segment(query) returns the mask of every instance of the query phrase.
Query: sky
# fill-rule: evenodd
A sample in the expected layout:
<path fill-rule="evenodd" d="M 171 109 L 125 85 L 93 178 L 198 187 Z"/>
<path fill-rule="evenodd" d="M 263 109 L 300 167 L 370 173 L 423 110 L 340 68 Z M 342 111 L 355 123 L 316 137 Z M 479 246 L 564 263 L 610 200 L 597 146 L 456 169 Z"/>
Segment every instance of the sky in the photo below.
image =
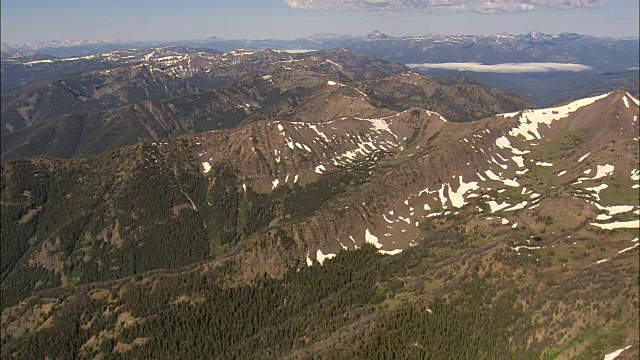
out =
<path fill-rule="evenodd" d="M 131 40 L 172 40 L 203 39 L 209 36 L 232 39 L 245 38 L 270 38 L 289 39 L 321 33 L 344 33 L 354 35 L 365 35 L 375 29 L 393 36 L 432 34 L 461 34 L 526 33 L 533 30 L 548 33 L 572 32 L 598 36 L 627 37 L 639 35 L 638 19 L 639 7 L 637 0 L 491 0 L 393 0 L 168 0 L 3 0 L 0 4 L 0 37 L 3 42 L 20 43 L 53 40 L 108 40 L 112 39 Z"/>

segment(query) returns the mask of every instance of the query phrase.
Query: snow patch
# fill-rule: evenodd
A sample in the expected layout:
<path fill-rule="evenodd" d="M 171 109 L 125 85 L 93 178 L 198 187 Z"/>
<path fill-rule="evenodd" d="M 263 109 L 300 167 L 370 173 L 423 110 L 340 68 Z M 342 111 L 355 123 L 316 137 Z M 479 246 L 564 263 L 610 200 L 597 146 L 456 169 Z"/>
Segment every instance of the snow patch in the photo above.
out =
<path fill-rule="evenodd" d="M 578 159 L 578 162 L 582 162 L 584 160 L 590 155 L 590 152 L 589 152 Z"/>
<path fill-rule="evenodd" d="M 294 142 L 289 138 L 285 139 L 286 142 L 288 147 L 292 150 L 295 148 Z"/>
<path fill-rule="evenodd" d="M 326 260 L 334 258 L 337 255 L 335 254 L 329 253 L 324 255 L 320 249 L 317 250 L 316 258 L 320 265 L 323 265 L 323 262 Z"/>
<path fill-rule="evenodd" d="M 308 125 L 309 127 L 310 128 L 314 130 L 319 136 L 323 138 L 326 142 L 330 142 L 327 136 L 322 132 L 317 129 L 317 125 L 313 124 L 315 125 Z"/>
<path fill-rule="evenodd" d="M 595 187 L 585 188 L 585 190 L 592 191 L 595 193 L 594 196 L 599 202 L 600 200 L 600 198 L 599 193 L 603 190 L 609 187 L 608 186 L 607 184 L 602 184 L 600 185 Z"/>
<path fill-rule="evenodd" d="M 538 161 L 538 162 L 535 163 L 535 165 L 549 167 L 549 166 L 553 166 L 553 164 L 551 163 Z"/>
<path fill-rule="evenodd" d="M 640 228 L 640 219 L 637 220 L 623 221 L 605 224 L 595 223 L 590 223 L 590 225 L 598 227 L 604 229 L 608 230 L 612 230 L 622 228 Z"/>
<path fill-rule="evenodd" d="M 307 266 L 309 267 L 313 265 L 313 261 L 309 258 L 309 254 L 307 251 L 306 260 Z"/>
<path fill-rule="evenodd" d="M 639 246 L 640 244 L 636 243 L 636 244 L 630 247 L 623 249 L 619 251 L 618 250 L 618 254 L 620 254 L 626 252 L 635 248 Z"/>
<path fill-rule="evenodd" d="M 511 180 L 512 179 L 503 179 L 499 176 L 495 174 L 492 170 L 486 170 L 485 173 L 491 180 L 500 181 L 504 183 L 505 185 L 513 187 L 519 187 L 520 185 L 515 179 Z"/>
<path fill-rule="evenodd" d="M 459 186 L 457 191 L 453 192 L 449 184 L 448 185 L 448 191 L 449 199 L 454 207 L 460 208 L 467 204 L 464 200 L 464 194 L 469 191 L 477 190 L 479 187 L 477 182 L 473 182 L 465 183 L 462 178 L 462 176 L 459 176 Z"/>
<path fill-rule="evenodd" d="M 513 156 L 511 159 L 516 163 L 518 167 L 524 167 L 524 160 L 522 156 Z"/>
<path fill-rule="evenodd" d="M 628 212 L 633 210 L 634 206 L 628 205 L 607 206 L 603 206 L 599 204 L 594 202 L 593 205 L 595 205 L 599 210 L 603 210 L 609 213 L 609 215 L 614 215 Z"/>
<path fill-rule="evenodd" d="M 499 204 L 495 201 L 490 201 L 486 203 L 490 206 L 490 210 L 493 214 L 493 212 L 499 211 L 506 208 L 510 206 L 511 205 L 506 202 L 502 202 L 504 203 Z"/>
<path fill-rule="evenodd" d="M 548 126 L 553 122 L 564 118 L 573 112 L 583 107 L 593 103 L 608 96 L 610 93 L 578 100 L 563 106 L 553 108 L 530 110 L 525 110 L 520 112 L 519 125 L 511 130 L 508 134 L 514 137 L 521 136 L 528 140 L 542 139 L 539 130 L 539 125 L 544 124 Z M 519 113 L 511 113 L 512 114 L 503 114 L 504 117 L 512 117 Z"/>
<path fill-rule="evenodd" d="M 509 167 L 506 165 L 500 164 L 492 155 L 491 158 L 492 162 L 501 167 L 501 168 L 505 170 Z"/>
<path fill-rule="evenodd" d="M 521 151 L 513 147 L 510 143 L 510 142 L 506 136 L 499 137 L 501 138 L 496 139 L 495 143 L 497 147 L 503 149 L 508 148 L 506 149 L 511 149 L 512 153 L 516 155 L 524 155 L 526 152 Z"/>
<path fill-rule="evenodd" d="M 520 249 L 524 249 L 533 250 L 541 249 L 541 247 L 522 246 L 521 246 L 515 246 L 517 247 L 512 247 L 512 250 L 519 252 Z"/>
<path fill-rule="evenodd" d="M 629 103 L 626 97 L 627 96 L 623 96 L 622 99 L 624 104 L 628 109 L 629 107 Z"/>
<path fill-rule="evenodd" d="M 612 352 L 605 355 L 604 360 L 613 360 L 618 357 L 621 353 L 630 348 L 633 345 L 629 345 L 625 347 Z"/>
<path fill-rule="evenodd" d="M 405 218 L 401 216 L 398 216 L 400 220 L 404 221 L 408 224 L 412 223 L 411 222 L 409 218 Z"/>
<path fill-rule="evenodd" d="M 597 164 L 597 168 L 596 175 L 591 179 L 598 179 L 603 177 L 612 175 L 614 170 L 614 166 L 609 164 L 607 164 L 602 166 L 598 165 Z"/>
<path fill-rule="evenodd" d="M 404 250 L 400 249 L 397 249 L 389 251 L 385 250 L 378 250 L 378 253 L 385 255 L 395 255 L 399 254 Z"/>
<path fill-rule="evenodd" d="M 379 242 L 377 237 L 370 233 L 369 229 L 366 229 L 365 235 L 365 239 L 366 243 L 372 244 L 374 246 L 378 249 L 380 249 L 382 246 L 383 245 Z"/>
<path fill-rule="evenodd" d="M 597 214 L 596 220 L 604 221 L 608 220 L 612 218 L 612 216 L 605 214 L 599 214 L 598 216 Z"/>
<path fill-rule="evenodd" d="M 522 202 L 515 205 L 514 206 L 504 210 L 505 211 L 513 211 L 522 209 L 526 206 L 528 202 L 526 201 L 522 201 Z"/>
<path fill-rule="evenodd" d="M 398 141 L 398 137 L 390 130 L 389 126 L 385 121 L 385 119 L 393 117 L 394 116 L 388 116 L 390 117 L 380 118 L 369 119 L 367 118 L 361 118 L 355 117 L 356 120 L 361 120 L 370 122 L 373 126 L 375 130 L 380 131 L 386 131 L 392 135 Z"/>
<path fill-rule="evenodd" d="M 446 203 L 447 199 L 444 195 L 445 184 L 442 184 L 442 186 L 438 191 L 439 197 L 443 208 L 446 208 Z"/>

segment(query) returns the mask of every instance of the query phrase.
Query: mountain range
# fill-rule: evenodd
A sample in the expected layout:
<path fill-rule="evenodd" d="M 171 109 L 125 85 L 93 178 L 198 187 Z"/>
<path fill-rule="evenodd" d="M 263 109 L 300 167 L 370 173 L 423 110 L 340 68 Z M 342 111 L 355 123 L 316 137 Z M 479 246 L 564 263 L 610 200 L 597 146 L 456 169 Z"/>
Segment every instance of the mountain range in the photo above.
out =
<path fill-rule="evenodd" d="M 503 93 L 470 82 L 446 83 L 411 71 L 401 64 L 365 56 L 356 56 L 345 50 L 328 50 L 312 54 L 294 54 L 271 50 L 215 53 L 184 49 L 161 49 L 122 51 L 78 58 L 31 60 L 19 64 L 11 63 L 3 67 L 3 77 L 14 82 L 7 84 L 1 100 L 2 153 L 3 159 L 20 156 L 36 156 L 70 157 L 94 154 L 144 139 L 160 140 L 177 135 L 231 127 L 257 120 L 282 118 L 291 121 L 311 121 L 318 118 L 337 119 L 346 116 L 375 116 L 416 106 L 440 112 L 453 121 L 469 121 L 494 113 L 523 109 L 529 103 L 517 96 Z"/>
<path fill-rule="evenodd" d="M 226 52 L 238 49 L 255 50 L 274 49 L 297 53 L 342 48 L 358 55 L 368 55 L 383 59 L 419 66 L 426 63 L 427 67 L 416 67 L 415 71 L 438 77 L 445 77 L 471 66 L 475 71 L 463 71 L 464 75 L 480 83 L 488 84 L 501 91 L 521 94 L 536 107 L 547 107 L 556 103 L 619 89 L 629 92 L 635 96 L 639 96 L 638 69 L 638 38 L 602 38 L 572 33 L 551 35 L 533 31 L 527 34 L 461 35 L 429 35 L 396 37 L 375 31 L 365 36 L 353 36 L 342 34 L 321 34 L 293 40 L 233 40 L 210 37 L 203 40 L 164 42 L 104 41 L 58 41 L 33 44 L 2 44 L 3 67 L 30 60 L 43 60 L 55 58 L 75 58 L 134 48 L 141 49 L 174 47 Z M 520 73 L 484 73 L 475 64 L 503 66 L 516 63 L 535 63 L 537 71 Z M 430 69 L 429 64 L 451 63 L 448 70 Z M 542 72 L 539 68 L 549 62 L 559 68 L 551 72 Z M 563 66 L 569 66 L 573 71 L 562 70 Z M 11 79 L 2 84 L 14 84 Z"/>
<path fill-rule="evenodd" d="M 229 51 L 237 49 L 260 50 L 268 48 L 284 50 L 325 50 L 335 48 L 345 48 L 357 54 L 370 55 L 380 58 L 406 63 L 480 62 L 486 64 L 533 62 L 550 62 L 582 64 L 606 71 L 624 69 L 638 65 L 638 38 L 602 38 L 572 33 L 564 33 L 552 35 L 534 31 L 524 34 L 466 35 L 446 35 L 430 34 L 418 36 L 396 37 L 384 34 L 376 30 L 365 36 L 352 36 L 344 34 L 323 34 L 291 40 L 261 39 L 232 40 L 210 37 L 204 40 L 139 42 L 133 41 L 56 41 L 32 44 L 2 44 L 3 53 L 30 51 L 35 51 L 58 57 L 72 57 L 96 54 L 101 52 L 138 47 L 183 46 L 197 48 L 208 48 L 220 51 Z M 105 46 L 113 47 L 105 50 Z"/>

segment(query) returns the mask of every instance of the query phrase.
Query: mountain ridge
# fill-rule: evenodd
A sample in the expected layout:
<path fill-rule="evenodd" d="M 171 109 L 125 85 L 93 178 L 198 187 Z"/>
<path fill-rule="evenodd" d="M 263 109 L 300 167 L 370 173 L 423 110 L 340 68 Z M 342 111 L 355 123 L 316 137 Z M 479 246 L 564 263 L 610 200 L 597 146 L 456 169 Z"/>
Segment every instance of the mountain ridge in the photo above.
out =
<path fill-rule="evenodd" d="M 419 109 L 407 110 L 380 118 L 367 119 L 354 116 L 321 123 L 264 121 L 253 122 L 236 129 L 220 130 L 146 144 L 143 153 L 164 153 L 164 146 L 174 150 L 189 144 L 191 156 L 198 159 L 200 172 L 207 177 L 232 176 L 224 167 L 215 169 L 215 165 L 240 160 L 233 168 L 235 184 L 231 192 L 254 191 L 268 193 L 288 188 L 304 187 L 332 174 L 359 167 L 364 179 L 370 178 L 365 169 L 376 164 L 390 163 L 389 168 L 378 168 L 384 175 L 377 185 L 366 185 L 358 197 L 377 200 L 370 205 L 355 205 L 335 220 L 353 225 L 373 221 L 384 229 L 391 220 L 395 241 L 406 244 L 418 233 L 419 223 L 409 220 L 415 216 L 425 219 L 458 212 L 469 201 L 464 195 L 486 181 L 488 189 L 503 187 L 520 202 L 509 202 L 501 193 L 476 194 L 473 201 L 489 197 L 492 201 L 481 201 L 478 208 L 482 212 L 496 212 L 500 209 L 533 207 L 546 198 L 533 190 L 522 190 L 520 177 L 533 184 L 527 188 L 535 189 L 535 179 L 550 181 L 546 169 L 560 159 L 548 157 L 542 159 L 528 158 L 533 149 L 519 146 L 515 136 L 531 141 L 546 134 L 521 121 L 518 127 L 511 126 L 515 119 L 558 111 L 577 112 L 571 119 L 577 119 L 583 111 L 579 101 L 552 109 L 529 110 L 497 116 L 466 124 L 449 123 L 439 114 Z M 593 130 L 577 136 L 572 120 L 561 121 L 568 130 L 557 131 L 569 134 L 553 141 L 571 141 L 564 146 L 573 147 L 585 141 L 573 138 L 600 136 L 610 131 L 598 120 L 604 116 L 596 114 L 583 121 Z M 330 249 L 321 249 L 323 253 L 336 250 L 335 246 L 348 247 L 371 241 L 388 251 L 382 240 L 385 236 L 373 227 L 364 235 L 340 237 Z M 637 100 L 622 91 L 581 101 L 618 103 L 637 104 Z M 614 171 L 629 174 L 633 180 L 633 169 L 627 165 L 604 164 L 597 167 L 595 180 Z M 384 205 L 384 198 L 401 196 L 400 192 L 416 192 L 405 200 L 407 204 Z M 577 183 L 593 181 L 579 169 L 565 172 L 560 176 L 574 177 Z M 466 165 L 446 160 L 457 158 L 480 145 L 483 150 L 469 158 Z M 441 163 L 453 168 L 441 169 L 435 179 L 423 171 Z M 509 136 L 490 135 L 506 125 L 511 127 Z M 410 187 L 407 179 L 422 179 L 417 189 Z M 611 144 L 603 142 L 598 153 L 605 153 Z M 515 164 L 515 170 L 508 170 L 511 166 L 503 162 L 510 157 Z M 394 190 L 388 185 L 400 181 L 406 184 Z M 637 127 L 637 118 L 622 126 Z M 441 185 L 430 189 L 427 178 Z M 494 148 L 487 159 L 483 148 Z M 417 206 L 414 202 L 425 197 L 428 201 Z M 326 218 L 316 223 L 330 224 L 333 220 Z M 595 152 L 584 150 L 590 158 L 596 158 Z M 454 181 L 446 180 L 448 172 L 452 172 Z M 344 225 L 335 225 L 334 229 L 344 229 Z M 149 155 L 151 160 L 158 159 L 158 155 Z M 530 171 L 536 174 L 533 178 L 526 174 Z M 366 216 L 356 221 L 363 211 Z M 385 195 L 376 194 L 385 188 Z M 80 162 L 92 162 L 90 157 Z M 367 195 L 371 190 L 376 196 Z M 634 133 L 623 129 L 622 133 Z M 464 167 L 463 173 L 456 175 Z"/>
<path fill-rule="evenodd" d="M 256 120 L 284 118 L 294 121 L 309 121 L 319 116 L 336 118 L 357 114 L 374 116 L 388 108 L 398 111 L 416 106 L 439 112 L 456 121 L 465 121 L 485 116 L 496 111 L 509 111 L 522 108 L 527 104 L 523 99 L 474 84 L 456 85 L 448 84 L 410 72 L 402 65 L 365 56 L 356 56 L 344 50 L 336 49 L 310 54 L 290 54 L 269 50 L 256 52 L 239 50 L 218 54 L 196 52 L 178 55 L 174 50 L 166 51 L 155 50 L 102 55 L 105 59 L 116 57 L 106 70 L 101 67 L 103 60 L 60 60 L 61 66 L 77 61 L 88 61 L 87 69 L 53 80 L 43 79 L 37 67 L 48 67 L 51 63 L 37 63 L 34 67 L 39 80 L 30 87 L 2 95 L 2 158 L 32 155 L 69 157 L 93 154 L 144 138 L 162 139 L 181 133 L 196 132 L 230 127 Z M 114 137 L 116 132 L 124 133 L 126 137 Z"/>

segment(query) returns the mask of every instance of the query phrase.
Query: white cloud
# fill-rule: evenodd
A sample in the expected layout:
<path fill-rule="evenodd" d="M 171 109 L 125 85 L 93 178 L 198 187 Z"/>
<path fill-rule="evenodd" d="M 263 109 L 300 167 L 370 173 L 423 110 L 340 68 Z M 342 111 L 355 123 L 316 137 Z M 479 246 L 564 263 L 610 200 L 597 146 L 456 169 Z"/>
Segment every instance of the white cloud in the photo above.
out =
<path fill-rule="evenodd" d="M 478 63 L 433 63 L 411 64 L 406 65 L 412 68 L 435 69 L 440 69 L 464 71 L 481 72 L 506 73 L 523 73 L 544 72 L 563 71 L 578 72 L 588 70 L 591 68 L 582 64 L 562 63 L 507 63 L 487 65 Z"/>
<path fill-rule="evenodd" d="M 289 7 L 296 9 L 313 10 L 346 11 L 361 10 L 386 11 L 405 11 L 420 10 L 430 12 L 440 12 L 447 13 L 454 12 L 471 11 L 485 13 L 531 11 L 540 8 L 587 8 L 604 6 L 606 0 L 285 0 Z"/>

